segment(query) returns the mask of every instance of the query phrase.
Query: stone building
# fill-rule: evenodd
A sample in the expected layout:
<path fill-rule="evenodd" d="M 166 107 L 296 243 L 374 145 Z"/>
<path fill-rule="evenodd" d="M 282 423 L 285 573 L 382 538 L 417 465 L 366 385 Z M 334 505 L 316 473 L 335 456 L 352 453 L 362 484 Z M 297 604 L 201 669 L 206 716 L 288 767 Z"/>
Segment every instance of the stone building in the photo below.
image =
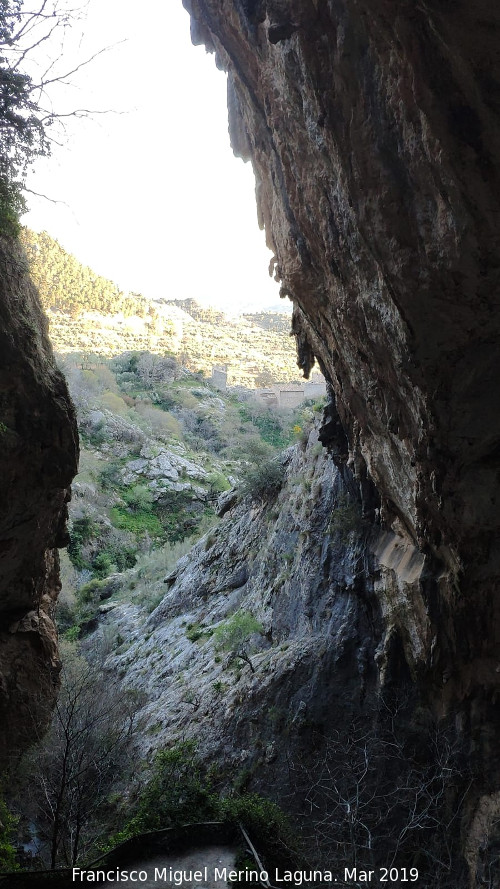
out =
<path fill-rule="evenodd" d="M 227 385 L 228 368 L 227 364 L 212 366 L 211 383 L 218 389 L 222 391 L 226 391 Z"/>
<path fill-rule="evenodd" d="M 271 387 L 255 390 L 254 395 L 261 403 L 269 407 L 288 409 L 292 409 L 300 405 L 305 399 L 312 398 L 319 398 L 326 394 L 326 381 L 324 377 L 321 373 L 314 373 L 309 381 L 297 381 L 289 383 L 283 383 L 277 384 Z"/>

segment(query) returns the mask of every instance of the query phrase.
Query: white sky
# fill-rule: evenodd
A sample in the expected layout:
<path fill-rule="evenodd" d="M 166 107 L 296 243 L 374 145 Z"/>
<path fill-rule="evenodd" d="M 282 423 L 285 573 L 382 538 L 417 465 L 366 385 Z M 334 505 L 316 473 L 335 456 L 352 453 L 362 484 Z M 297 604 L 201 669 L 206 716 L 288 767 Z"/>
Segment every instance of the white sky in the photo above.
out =
<path fill-rule="evenodd" d="M 57 109 L 64 106 L 115 109 L 126 113 L 99 115 L 90 120 L 69 121 L 63 146 L 48 160 L 39 160 L 28 181 L 29 188 L 65 202 L 57 205 L 28 194 L 29 212 L 22 221 L 35 230 L 46 230 L 79 259 L 126 290 L 135 290 L 151 297 L 181 298 L 192 297 L 234 309 L 252 302 L 256 307 L 279 303 L 278 285 L 268 277 L 269 252 L 257 223 L 252 168 L 232 155 L 227 129 L 226 78 L 203 47 L 192 47 L 189 35 L 189 17 L 180 0 L 91 0 L 86 23 L 73 29 L 73 39 L 84 28 L 78 59 L 125 39 L 74 76 L 71 91 L 53 97 Z M 76 47 L 68 49 L 66 66 L 72 68 Z"/>

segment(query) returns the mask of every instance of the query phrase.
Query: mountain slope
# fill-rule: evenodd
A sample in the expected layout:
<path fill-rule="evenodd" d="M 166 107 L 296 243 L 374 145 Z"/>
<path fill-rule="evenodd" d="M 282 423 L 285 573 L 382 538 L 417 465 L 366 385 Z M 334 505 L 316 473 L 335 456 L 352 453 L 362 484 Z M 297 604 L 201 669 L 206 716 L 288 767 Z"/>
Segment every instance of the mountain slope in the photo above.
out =
<path fill-rule="evenodd" d="M 314 866 L 332 866 L 339 875 L 362 851 L 365 867 L 379 867 L 396 853 L 399 869 L 419 862 L 419 885 L 426 889 L 462 886 L 463 866 L 449 823 L 462 816 L 461 776 L 457 755 L 444 728 L 438 728 L 430 711 L 417 710 L 409 674 L 402 674 L 402 653 L 396 638 L 397 628 L 383 612 L 386 580 L 371 552 L 381 532 L 362 514 L 352 477 L 341 474 L 318 441 L 317 427 L 304 442 L 281 454 L 282 478 L 274 483 L 220 497 L 221 523 L 209 532 L 167 574 L 152 564 L 143 579 L 131 570 L 103 606 L 98 630 L 83 643 L 88 652 L 104 650 L 104 668 L 109 677 L 120 676 L 123 687 L 140 702 L 137 718 L 140 731 L 133 739 L 135 761 L 151 762 L 156 752 L 191 739 L 228 794 L 257 790 L 290 810 L 308 839 L 308 853 Z M 420 755 L 432 729 L 440 754 L 432 765 Z M 434 857 L 446 833 L 450 857 L 437 865 Z M 449 816 L 440 809 L 442 792 L 449 800 Z M 135 783 L 122 791 L 134 798 Z M 134 584 L 134 603 L 126 585 Z M 371 846 L 364 844 L 369 829 Z"/>
<path fill-rule="evenodd" d="M 299 376 L 295 351 L 290 335 L 290 316 L 269 313 L 270 324 L 263 323 L 267 313 L 255 318 L 227 317 L 220 311 L 202 308 L 195 300 L 147 299 L 139 294 L 122 292 L 113 282 L 98 275 L 67 252 L 45 232 L 38 234 L 23 228 L 21 239 L 29 261 L 30 270 L 49 320 L 49 334 L 55 351 L 60 354 L 84 352 L 110 357 L 129 351 L 148 351 L 152 353 L 176 355 L 187 368 L 210 375 L 213 365 L 228 364 L 228 384 L 254 387 L 259 380 L 278 382 L 288 381 Z"/>

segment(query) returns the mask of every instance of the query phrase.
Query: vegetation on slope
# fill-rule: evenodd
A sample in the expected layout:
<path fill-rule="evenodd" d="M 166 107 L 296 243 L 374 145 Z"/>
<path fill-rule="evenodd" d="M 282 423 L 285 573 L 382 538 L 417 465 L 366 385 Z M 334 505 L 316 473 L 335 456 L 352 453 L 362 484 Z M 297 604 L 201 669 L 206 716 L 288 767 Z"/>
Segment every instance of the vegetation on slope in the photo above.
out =
<path fill-rule="evenodd" d="M 62 248 L 60 244 L 45 232 L 38 234 L 23 228 L 20 236 L 28 258 L 32 277 L 38 287 L 42 304 L 49 318 L 50 334 L 56 352 L 64 354 L 79 351 L 92 355 L 111 357 L 129 351 L 154 353 L 158 356 L 173 355 L 189 370 L 210 375 L 213 365 L 228 365 L 228 380 L 230 384 L 251 387 L 292 380 L 298 376 L 294 344 L 289 336 L 290 317 L 274 313 L 264 313 L 238 318 L 229 318 L 218 310 L 201 306 L 193 299 L 182 300 L 166 299 L 148 300 L 140 294 L 122 292 L 115 283 L 98 275 Z"/>
<path fill-rule="evenodd" d="M 260 795 L 247 793 L 226 795 L 221 794 L 221 776 L 216 767 L 208 768 L 199 757 L 193 741 L 182 741 L 171 747 L 161 751 L 156 755 L 151 776 L 132 806 L 132 816 L 129 808 L 123 814 L 126 826 L 111 838 L 110 846 L 136 835 L 150 831 L 192 823 L 217 820 L 232 823 L 243 823 L 257 845 L 269 870 L 283 860 L 285 850 L 287 854 L 286 862 L 289 867 L 299 856 L 295 851 L 300 845 L 299 838 L 285 814 L 274 802 Z"/>
<path fill-rule="evenodd" d="M 148 308 L 145 298 L 138 294 L 123 293 L 113 281 L 96 274 L 92 269 L 81 264 L 74 256 L 63 249 L 56 240 L 52 238 L 45 232 L 39 234 L 23 228 L 20 233 L 20 239 L 25 249 L 30 267 L 31 277 L 37 286 L 44 310 L 64 312 L 76 318 L 82 311 L 96 311 L 105 314 L 122 313 L 126 316 L 137 314 L 144 316 Z"/>
<path fill-rule="evenodd" d="M 285 820 L 277 807 L 267 800 L 245 794 L 245 783 L 222 766 L 217 774 L 201 765 L 193 746 L 182 742 L 161 750 L 152 769 L 136 754 L 145 733 L 140 690 L 131 691 L 123 672 L 102 667 L 111 652 L 126 651 L 129 643 L 104 615 L 120 606 L 148 615 L 165 595 L 164 576 L 207 529 L 216 524 L 214 497 L 257 465 L 277 457 L 277 450 L 268 439 L 270 427 L 281 443 L 293 440 L 300 415 L 289 413 L 270 417 L 267 410 L 214 390 L 200 375 L 190 374 L 172 359 L 153 360 L 149 354 L 131 354 L 92 363 L 75 354 L 64 363 L 77 408 L 82 441 L 82 463 L 70 509 L 70 545 L 62 557 L 62 592 L 57 610 L 64 657 L 63 689 L 50 733 L 36 745 L 23 767 L 19 796 L 22 811 L 36 827 L 43 862 L 52 867 L 84 860 L 113 833 L 112 842 L 145 830 L 211 817 L 232 821 L 241 818 L 271 855 Z M 263 627 L 248 613 L 221 622 L 215 647 L 251 669 L 252 641 Z M 185 644 L 195 644 L 205 630 L 185 624 Z M 86 780 L 79 783 L 80 769 L 72 767 L 84 761 Z M 186 706 L 196 707 L 196 700 L 185 690 Z M 91 767 L 96 761 L 99 767 L 98 785 Z M 24 818 L 22 830 L 30 829 Z"/>
<path fill-rule="evenodd" d="M 75 353 L 62 361 L 77 409 L 82 448 L 80 468 L 70 508 L 70 540 L 67 558 L 63 556 L 63 588 L 59 608 L 60 627 L 73 639 L 90 630 L 101 605 L 116 591 L 112 579 L 117 572 L 143 572 L 154 560 L 165 569 L 191 547 L 206 530 L 217 523 L 215 508 L 218 495 L 241 482 L 245 491 L 257 497 L 282 475 L 282 466 L 274 461 L 277 453 L 295 439 L 304 412 L 271 412 L 249 398 L 250 393 L 219 393 L 201 375 L 186 372 L 174 358 L 130 352 L 112 359 L 94 359 Z"/>

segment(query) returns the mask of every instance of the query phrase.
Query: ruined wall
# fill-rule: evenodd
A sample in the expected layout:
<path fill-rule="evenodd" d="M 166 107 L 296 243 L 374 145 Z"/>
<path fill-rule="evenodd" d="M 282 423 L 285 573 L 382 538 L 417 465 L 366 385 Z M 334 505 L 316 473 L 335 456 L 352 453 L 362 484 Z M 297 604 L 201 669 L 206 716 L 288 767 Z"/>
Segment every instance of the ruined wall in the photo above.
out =
<path fill-rule="evenodd" d="M 0 761 L 17 752 L 36 737 L 36 733 L 48 720 L 58 686 L 59 665 L 56 632 L 52 619 L 55 599 L 60 588 L 56 547 L 65 544 L 65 522 L 70 483 L 77 469 L 78 443 L 75 416 L 63 377 L 55 366 L 47 335 L 47 323 L 40 308 L 36 291 L 29 279 L 26 262 L 19 247 L 9 239 L 1 238 L 0 243 L 0 500 L 2 506 L 0 516 Z"/>

